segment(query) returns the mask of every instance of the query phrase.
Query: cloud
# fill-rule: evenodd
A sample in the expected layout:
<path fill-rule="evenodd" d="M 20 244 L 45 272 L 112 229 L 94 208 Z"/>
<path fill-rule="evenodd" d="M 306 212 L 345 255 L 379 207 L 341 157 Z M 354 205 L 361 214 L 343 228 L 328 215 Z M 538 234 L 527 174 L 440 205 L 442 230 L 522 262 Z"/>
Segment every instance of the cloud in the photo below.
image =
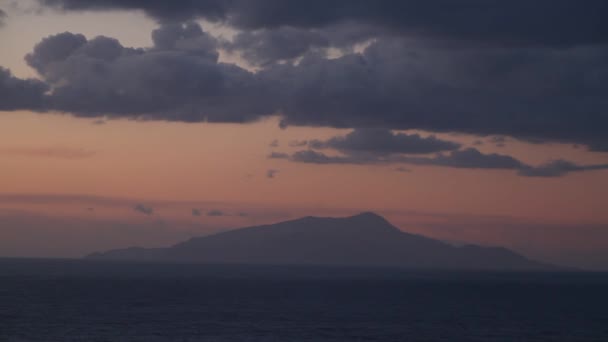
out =
<path fill-rule="evenodd" d="M 302 1 L 294 0 L 260 0 L 256 1 L 242 0 L 176 1 L 169 3 L 162 0 L 138 1 L 104 0 L 37 0 L 43 5 L 64 10 L 141 10 L 162 22 L 199 18 L 227 24 L 239 29 L 269 29 L 274 30 L 286 27 L 306 29 L 331 27 L 346 22 L 352 22 L 396 34 L 442 41 L 447 40 L 480 46 L 546 46 L 565 47 L 606 43 L 608 39 L 608 25 L 601 14 L 608 10 L 608 5 L 602 0 L 590 0 L 583 2 L 572 0 L 503 1 L 497 2 L 466 0 L 455 2 L 448 0 L 415 1 L 411 0 L 400 1 L 384 0 L 370 1 L 334 0 L 330 9 L 323 0 Z"/>
<path fill-rule="evenodd" d="M 515 170 L 520 176 L 533 177 L 560 177 L 572 172 L 578 172 L 608 169 L 608 164 L 579 165 L 569 161 L 559 160 L 538 166 L 529 165 L 511 156 L 497 153 L 483 153 L 473 147 L 462 150 L 452 151 L 446 154 L 440 153 L 430 157 L 405 155 L 393 155 L 389 156 L 368 154 L 336 155 L 329 155 L 313 150 L 300 150 L 284 158 L 294 162 L 317 164 L 342 164 L 365 165 L 402 164 L 456 168 L 462 169 Z M 397 171 L 409 170 L 402 168 L 396 168 Z"/>
<path fill-rule="evenodd" d="M 275 169 L 269 169 L 268 171 L 267 169 L 266 176 L 268 178 L 275 178 L 276 176 L 280 171 Z"/>
<path fill-rule="evenodd" d="M 397 153 L 414 154 L 425 154 L 443 151 L 455 150 L 459 148 L 460 144 L 436 138 L 435 136 L 425 137 L 415 134 L 395 133 L 386 129 L 356 129 L 344 136 L 339 136 L 324 140 L 311 140 L 308 145 L 314 149 L 323 149 L 330 148 L 345 153 L 361 152 L 366 153 L 373 153 L 381 155 L 385 155 Z"/>
<path fill-rule="evenodd" d="M 8 16 L 4 10 L 0 9 L 0 28 L 4 26 L 5 25 L 5 21 Z"/>
<path fill-rule="evenodd" d="M 532 166 L 526 166 L 521 168 L 519 172 L 520 175 L 531 177 L 559 177 L 567 174 L 571 172 L 577 172 L 597 170 L 604 170 L 608 169 L 608 164 L 580 165 L 564 160 L 554 160 L 542 165 L 534 167 Z"/>
<path fill-rule="evenodd" d="M 231 52 L 239 52 L 246 60 L 255 65 L 266 65 L 280 61 L 291 61 L 305 54 L 315 47 L 320 48 L 326 48 L 330 45 L 328 40 L 322 33 L 306 30 L 302 30 L 291 27 L 281 27 L 273 30 L 244 31 L 237 34 L 232 41 L 224 42 L 224 48 Z"/>
<path fill-rule="evenodd" d="M 188 51 L 213 61 L 217 61 L 219 57 L 217 46 L 218 43 L 215 38 L 209 35 L 203 31 L 200 25 L 194 22 L 187 22 L 182 24 L 178 23 L 168 23 L 161 26 L 152 32 L 152 40 L 156 49 L 168 51 L 177 50 Z"/>
<path fill-rule="evenodd" d="M 302 150 L 294 152 L 288 159 L 291 161 L 304 163 L 319 164 L 371 164 L 384 163 L 387 161 L 372 155 L 364 155 L 346 156 L 342 155 L 336 156 L 330 156 L 320 152 L 310 149 L 308 150 Z"/>
<path fill-rule="evenodd" d="M 608 151 L 606 93 L 608 89 L 608 24 L 601 15 L 608 7 L 604 0 L 575 1 L 571 0 L 505 1 L 495 3 L 473 0 L 455 2 L 446 0 L 416 1 L 363 1 L 337 0 L 330 11 L 322 1 L 246 0 L 190 2 L 91 0 L 39 0 L 43 5 L 64 10 L 142 10 L 159 21 L 160 27 L 152 33 L 153 46 L 145 49 L 128 48 L 109 37 L 88 38 L 68 32 L 44 38 L 25 59 L 40 75 L 42 81 L 17 79 L 5 71 L 0 73 L 0 110 L 60 111 L 78 116 L 197 122 L 251 122 L 270 115 L 282 115 L 282 125 L 393 130 L 417 129 L 433 132 L 456 132 L 484 136 L 503 136 L 536 142 L 555 141 L 585 145 L 595 151 Z M 235 40 L 219 42 L 194 22 L 176 23 L 180 20 L 200 18 L 227 25 L 236 30 Z M 217 49 L 228 47 L 259 67 L 255 72 L 233 64 L 219 62 Z M 339 49 L 339 53 L 327 54 L 330 49 Z"/>
<path fill-rule="evenodd" d="M 83 11 L 98 10 L 102 11 L 111 10 L 143 10 L 150 16 L 158 19 L 163 22 L 173 22 L 196 18 L 203 18 L 214 21 L 226 19 L 227 11 L 227 2 L 220 0 L 194 1 L 174 1 L 168 2 L 160 0 L 140 1 L 106 0 L 97 1 L 93 0 L 37 0 L 41 5 L 67 11 Z"/>
<path fill-rule="evenodd" d="M 383 154 L 360 154 L 329 156 L 317 151 L 309 150 L 298 151 L 291 155 L 289 159 L 294 162 L 298 162 L 320 164 L 388 164 L 401 163 L 417 165 L 429 165 L 456 168 L 487 169 L 520 169 L 525 164 L 512 157 L 495 153 L 489 154 L 484 154 L 473 148 L 469 148 L 464 150 L 454 151 L 447 154 L 438 154 L 432 157 L 421 157 L 401 155 L 387 156 Z"/>
<path fill-rule="evenodd" d="M 199 209 L 193 208 L 191 212 L 192 214 L 192 216 L 200 217 L 202 214 L 201 210 Z"/>
<path fill-rule="evenodd" d="M 211 210 L 207 212 L 207 216 L 216 217 L 226 216 L 226 215 L 223 211 L 219 210 Z"/>
<path fill-rule="evenodd" d="M 308 145 L 308 141 L 306 140 L 292 140 L 288 142 L 289 147 L 302 147 Z"/>
<path fill-rule="evenodd" d="M 494 136 L 489 139 L 490 143 L 494 144 L 497 147 L 505 147 L 507 139 L 503 136 Z"/>
<path fill-rule="evenodd" d="M 154 209 L 153 208 L 140 203 L 138 204 L 137 204 L 132 208 L 136 211 L 149 216 L 149 215 L 153 215 L 154 211 Z"/>
<path fill-rule="evenodd" d="M 279 141 L 276 139 L 275 139 L 268 145 L 271 147 L 278 147 L 279 145 Z"/>
<path fill-rule="evenodd" d="M 13 76 L 10 70 L 0 67 L 0 110 L 17 110 L 21 109 L 44 110 L 44 94 L 49 89 L 48 85 L 38 80 L 32 79 L 20 79 Z"/>
<path fill-rule="evenodd" d="M 431 165 L 455 168 L 484 169 L 520 169 L 525 165 L 520 161 L 510 156 L 496 153 L 485 154 L 474 148 L 467 148 L 467 149 L 451 152 L 447 154 L 439 154 L 433 157 L 412 157 L 406 156 L 393 159 L 405 163 L 419 165 Z"/>
<path fill-rule="evenodd" d="M 582 143 L 600 149 L 608 144 L 602 127 L 608 126 L 607 105 L 602 96 L 608 89 L 608 49 L 540 50 L 536 49 L 464 49 L 434 48 L 398 39 L 379 39 L 360 54 L 349 54 L 333 59 L 315 57 L 305 58 L 297 65 L 277 65 L 261 72 L 282 86 L 276 89 L 282 100 L 283 125 L 331 126 L 340 128 L 365 127 L 382 127 L 388 129 L 419 129 L 435 132 L 457 132 L 481 135 L 502 135 L 525 139 L 547 140 Z"/>
<path fill-rule="evenodd" d="M 273 159 L 287 159 L 289 158 L 289 154 L 280 152 L 271 152 L 268 157 L 268 158 Z"/>
<path fill-rule="evenodd" d="M 244 122 L 256 119 L 263 115 L 270 115 L 275 110 L 270 104 L 270 97 L 264 84 L 251 72 L 232 64 L 217 63 L 218 55 L 213 39 L 195 23 L 163 25 L 152 33 L 155 45 L 148 49 L 136 49 L 124 47 L 115 39 L 101 36 L 88 40 L 84 36 L 67 32 L 45 38 L 26 57 L 27 63 L 38 72 L 53 90 L 47 97 L 47 110 L 56 110 L 84 117 L 123 117 L 191 122 L 209 121 L 216 122 Z"/>
<path fill-rule="evenodd" d="M 0 155 L 9 156 L 14 156 L 42 158 L 64 159 L 73 160 L 90 158 L 97 154 L 95 151 L 85 150 L 86 149 L 68 148 L 59 147 L 51 148 L 4 148 L 0 147 Z"/>
<path fill-rule="evenodd" d="M 395 171 L 404 173 L 408 173 L 412 172 L 412 170 L 404 167 L 398 167 L 394 169 Z"/>

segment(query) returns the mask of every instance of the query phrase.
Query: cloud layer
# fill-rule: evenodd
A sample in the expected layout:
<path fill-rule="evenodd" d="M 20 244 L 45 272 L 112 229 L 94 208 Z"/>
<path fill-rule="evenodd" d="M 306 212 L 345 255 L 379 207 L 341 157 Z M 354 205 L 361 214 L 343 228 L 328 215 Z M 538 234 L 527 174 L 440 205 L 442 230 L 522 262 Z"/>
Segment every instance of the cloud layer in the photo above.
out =
<path fill-rule="evenodd" d="M 556 141 L 585 145 L 593 151 L 608 151 L 608 100 L 608 23 L 601 14 L 608 11 L 608 3 L 602 0 L 575 1 L 571 0 L 506 1 L 494 2 L 471 0 L 390 1 L 336 0 L 330 8 L 322 1 L 249 0 L 218 0 L 198 1 L 38 0 L 42 6 L 65 11 L 96 10 L 141 10 L 158 20 L 160 26 L 152 34 L 153 46 L 144 49 L 124 47 L 118 40 L 102 36 L 89 39 L 79 34 L 66 32 L 44 38 L 25 59 L 42 80 L 18 79 L 5 69 L 0 69 L 0 110 L 61 111 L 77 116 L 196 122 L 206 121 L 244 123 L 279 114 L 283 125 L 322 126 L 357 129 L 343 141 L 314 141 L 308 143 L 349 153 L 420 153 L 449 152 L 459 158 L 458 145 L 437 139 L 387 133 L 391 130 L 418 129 L 433 132 L 452 132 L 507 137 L 536 142 Z M 202 18 L 237 30 L 230 41 L 209 35 L 193 20 Z M 521 172 L 527 175 L 581 171 L 580 167 L 555 162 L 539 170 Z M 238 54 L 257 69 L 253 70 L 219 61 L 220 50 Z M 320 158 L 319 152 L 300 152 L 297 157 L 336 162 L 332 157 Z M 356 145 L 361 134 L 376 134 L 374 145 Z M 432 163 L 452 163 L 440 157 Z"/>
<path fill-rule="evenodd" d="M 606 43 L 608 39 L 608 25 L 601 15 L 608 10 L 608 4 L 602 0 L 589 0 L 582 2 L 574 0 L 494 1 L 463 0 L 456 2 L 449 0 L 406 0 L 402 1 L 384 0 L 371 1 L 361 0 L 334 0 L 329 7 L 326 2 L 321 0 L 300 1 L 296 0 L 218 0 L 169 2 L 161 0 L 140 1 L 134 0 L 38 0 L 42 5 L 64 10 L 108 10 L 112 9 L 141 10 L 163 22 L 199 18 L 220 22 L 242 29 L 275 29 L 289 26 L 301 29 L 330 28 L 340 23 L 351 22 L 404 35 L 471 43 L 484 46 L 489 45 L 518 46 L 535 45 L 560 47 Z"/>
<path fill-rule="evenodd" d="M 364 153 L 389 154 L 393 153 L 422 154 L 445 151 L 455 150 L 459 148 L 460 144 L 453 142 L 439 139 L 434 136 L 426 137 L 422 137 L 417 134 L 393 133 L 392 131 L 384 129 L 356 129 L 344 136 L 338 136 L 325 140 L 311 140 L 309 144 L 312 148 L 319 149 L 331 148 L 346 153 Z"/>
<path fill-rule="evenodd" d="M 403 133 L 395 133 L 389 130 L 369 129 L 357 129 L 343 136 L 337 136 L 324 140 L 309 140 L 308 149 L 297 151 L 291 154 L 282 152 L 272 152 L 267 157 L 271 159 L 284 159 L 294 162 L 314 164 L 352 164 L 357 165 L 402 164 L 469 169 L 515 170 L 520 176 L 533 177 L 560 177 L 572 172 L 578 172 L 608 169 L 608 164 L 601 164 L 581 165 L 565 160 L 553 160 L 541 165 L 530 165 L 511 156 L 497 153 L 483 153 L 475 148 L 461 148 L 460 144 L 436 138 L 435 136 L 423 137 L 417 134 L 410 135 Z M 333 154 L 328 154 L 318 151 L 328 149 Z M 398 171 L 410 170 L 399 166 Z"/>
<path fill-rule="evenodd" d="M 251 120 L 272 113 L 265 101 L 269 96 L 255 74 L 234 65 L 219 63 L 214 39 L 207 34 L 195 23 L 165 25 L 153 32 L 154 47 L 147 49 L 124 48 L 116 39 L 101 36 L 88 40 L 82 35 L 67 32 L 44 38 L 26 58 L 27 63 L 38 72 L 52 88 L 52 94 L 46 97 L 46 108 L 71 113 L 77 116 L 93 117 L 102 116 L 194 122 L 204 121 L 239 122 Z"/>

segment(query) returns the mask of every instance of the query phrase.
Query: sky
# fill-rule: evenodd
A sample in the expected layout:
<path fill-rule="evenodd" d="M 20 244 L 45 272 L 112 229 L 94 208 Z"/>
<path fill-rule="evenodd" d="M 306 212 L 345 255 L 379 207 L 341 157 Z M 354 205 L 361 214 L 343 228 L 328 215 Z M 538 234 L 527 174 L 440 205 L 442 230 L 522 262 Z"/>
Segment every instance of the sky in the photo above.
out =
<path fill-rule="evenodd" d="M 608 110 L 608 24 L 602 16 L 608 8 L 604 0 L 479 1 L 475 0 L 378 1 L 338 0 L 333 2 L 272 0 L 143 1 L 127 0 L 0 0 L 0 256 L 77 257 L 99 250 L 132 246 L 165 246 L 188 238 L 234 228 L 312 215 L 342 216 L 373 210 L 404 230 L 451 242 L 506 246 L 538 260 L 591 269 L 608 270 Z"/>

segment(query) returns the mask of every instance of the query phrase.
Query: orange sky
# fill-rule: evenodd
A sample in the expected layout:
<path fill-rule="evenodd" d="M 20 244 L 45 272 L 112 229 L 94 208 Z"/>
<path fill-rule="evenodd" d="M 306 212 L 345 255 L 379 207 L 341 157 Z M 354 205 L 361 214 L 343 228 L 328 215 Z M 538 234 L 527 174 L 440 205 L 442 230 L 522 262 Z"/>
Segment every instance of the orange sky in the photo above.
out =
<path fill-rule="evenodd" d="M 608 192 L 605 172 L 599 171 L 546 179 L 519 177 L 511 171 L 489 170 L 464 170 L 434 167 L 411 166 L 412 172 L 396 172 L 393 165 L 364 166 L 354 165 L 307 165 L 266 158 L 271 151 L 291 151 L 288 141 L 327 137 L 337 134 L 344 134 L 345 130 L 294 127 L 279 129 L 276 120 L 244 125 L 228 124 L 188 124 L 157 122 L 111 121 L 96 125 L 93 120 L 77 119 L 68 116 L 14 112 L 1 114 L 0 185 L 4 193 L 84 194 L 157 200 L 217 201 L 313 207 L 410 210 L 488 215 L 507 215 L 561 222 L 607 223 L 608 219 L 602 200 Z M 533 163 L 564 156 L 583 162 L 601 159 L 597 155 L 562 145 L 551 146 L 510 143 L 500 153 L 509 153 Z M 274 178 L 268 178 L 265 172 L 270 169 L 280 170 Z M 466 142 L 476 138 L 460 136 L 451 138 Z M 279 147 L 268 146 L 275 139 L 279 141 Z"/>

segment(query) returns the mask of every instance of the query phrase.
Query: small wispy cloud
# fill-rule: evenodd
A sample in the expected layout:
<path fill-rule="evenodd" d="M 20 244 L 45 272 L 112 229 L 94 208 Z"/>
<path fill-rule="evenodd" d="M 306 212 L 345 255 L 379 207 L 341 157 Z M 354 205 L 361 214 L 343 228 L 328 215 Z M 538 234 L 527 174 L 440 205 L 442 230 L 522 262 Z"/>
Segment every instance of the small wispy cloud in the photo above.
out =
<path fill-rule="evenodd" d="M 281 152 L 271 152 L 268 156 L 268 158 L 273 159 L 289 159 L 289 154 Z"/>
<path fill-rule="evenodd" d="M 279 170 L 273 169 L 269 169 L 268 171 L 267 169 L 266 176 L 268 178 L 275 178 L 276 176 L 279 172 Z"/>
<path fill-rule="evenodd" d="M 28 147 L 5 147 L 0 149 L 0 156 L 13 156 L 20 157 L 43 158 L 64 159 L 73 160 L 90 158 L 97 154 L 98 152 L 79 148 L 53 147 L 48 148 Z"/>
<path fill-rule="evenodd" d="M 289 146 L 292 147 L 303 147 L 307 145 L 308 143 L 308 141 L 306 140 L 292 140 L 289 142 Z"/>
<path fill-rule="evenodd" d="M 207 212 L 207 216 L 211 216 L 215 217 L 226 216 L 226 215 L 223 211 L 219 210 L 209 210 L 211 211 Z"/>
<path fill-rule="evenodd" d="M 6 11 L 5 13 L 1 8 L 0 10 L 0 27 L 4 26 L 5 24 L 5 20 L 7 17 Z"/>
<path fill-rule="evenodd" d="M 137 204 L 132 208 L 136 211 L 146 215 L 151 215 L 154 213 L 154 209 L 153 208 L 140 203 L 138 204 Z"/>

